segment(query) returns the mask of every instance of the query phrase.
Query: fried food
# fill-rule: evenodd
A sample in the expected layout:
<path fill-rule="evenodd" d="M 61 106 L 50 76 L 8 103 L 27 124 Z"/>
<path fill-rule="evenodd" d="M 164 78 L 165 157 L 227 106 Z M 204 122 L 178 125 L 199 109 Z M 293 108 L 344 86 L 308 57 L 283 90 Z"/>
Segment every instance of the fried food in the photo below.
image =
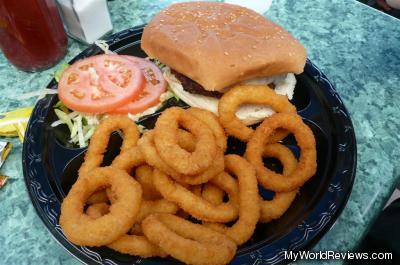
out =
<path fill-rule="evenodd" d="M 166 257 L 169 255 L 159 247 L 148 240 L 147 237 L 138 235 L 130 235 L 126 234 L 121 237 L 117 240 L 106 246 L 112 249 L 121 253 L 138 256 L 145 258 L 152 257 Z"/>
<path fill-rule="evenodd" d="M 169 166 L 181 174 L 192 175 L 201 173 L 211 166 L 217 151 L 217 147 L 214 135 L 208 126 L 181 108 L 175 107 L 171 107 L 163 112 L 158 118 L 154 130 L 154 142 L 160 156 Z M 190 153 L 185 150 L 178 145 L 177 134 L 180 125 L 191 132 L 196 138 L 196 149 Z"/>
<path fill-rule="evenodd" d="M 145 236 L 142 235 L 126 234 L 121 237 L 107 246 L 108 247 L 122 253 L 144 257 L 164 257 L 169 256 L 156 245 L 152 244 Z M 178 209 L 177 205 L 164 199 L 163 199 L 153 201 L 151 200 L 143 200 L 141 206 L 140 211 L 136 220 L 136 224 L 140 224 L 145 218 L 151 214 L 158 213 L 162 213 L 175 214 Z"/>
<path fill-rule="evenodd" d="M 192 115 L 207 125 L 211 130 L 215 137 L 216 141 L 216 143 L 221 150 L 225 151 L 227 147 L 227 137 L 223 128 L 219 122 L 218 117 L 214 114 L 211 112 L 207 111 L 203 109 L 193 107 L 189 109 L 186 112 Z"/>
<path fill-rule="evenodd" d="M 216 206 L 203 199 L 203 198 L 195 195 L 189 190 L 172 179 L 167 175 L 160 171 L 155 169 L 153 173 L 154 183 L 159 192 L 168 200 L 176 203 L 178 206 L 198 220 L 214 222 L 228 222 L 234 220 L 238 215 L 238 210 L 236 206 L 232 201 L 238 201 L 235 197 L 238 194 L 229 194 L 230 200 L 226 203 Z"/>
<path fill-rule="evenodd" d="M 258 220 L 262 223 L 266 223 L 279 218 L 288 210 L 295 198 L 297 194 L 298 190 L 293 190 L 295 191 L 285 192 L 280 192 L 275 194 L 272 200 L 266 200 L 260 199 L 260 205 L 261 209 L 260 214 L 260 220 Z"/>
<path fill-rule="evenodd" d="M 147 131 L 138 141 L 133 122 L 121 119 L 117 122 L 109 122 L 115 118 L 106 119 L 91 142 L 78 178 L 62 204 L 60 223 L 67 238 L 73 243 L 85 246 L 106 246 L 121 253 L 143 257 L 173 257 L 188 264 L 225 264 L 231 261 L 236 252 L 236 248 L 251 239 L 258 222 L 265 223 L 279 218 L 285 213 L 294 200 L 299 189 L 316 172 L 316 149 L 314 136 L 310 129 L 295 112 L 295 108 L 287 101 L 273 94 L 271 106 L 279 112 L 268 118 L 254 130 L 246 127 L 239 128 L 235 122 L 224 125 L 227 132 L 239 138 L 248 140 L 244 157 L 224 153 L 227 149 L 227 136 L 219 121 L 228 121 L 224 115 L 220 119 L 205 110 L 170 108 L 159 117 L 155 129 Z M 226 93 L 228 112 L 233 112 L 236 107 L 247 100 L 264 96 L 257 89 L 268 91 L 265 87 L 250 86 L 255 94 L 247 94 L 249 85 L 233 88 L 234 94 Z M 123 148 L 108 167 L 100 167 L 110 134 L 117 129 L 122 129 L 124 136 Z M 299 162 L 290 149 L 276 141 L 292 132 L 301 151 Z M 282 175 L 263 166 L 263 157 L 277 158 L 283 166 Z M 259 193 L 258 184 L 276 192 L 272 200 L 264 200 Z M 203 223 L 190 222 L 194 218 Z"/>
<path fill-rule="evenodd" d="M 226 236 L 201 225 L 192 223 L 186 220 L 176 216 L 167 214 L 154 214 L 147 217 L 142 224 L 143 231 L 146 237 L 154 244 L 159 246 L 163 250 L 173 257 L 188 264 L 199 265 L 212 264 L 216 265 L 221 264 L 226 264 L 230 262 L 236 253 L 236 244 Z"/>
<path fill-rule="evenodd" d="M 129 150 L 135 146 L 139 138 L 140 134 L 138 129 L 136 125 L 126 116 L 115 115 L 111 118 L 102 120 L 102 122 L 98 126 L 91 139 L 86 153 L 84 162 L 79 170 L 79 176 L 82 176 L 94 169 L 100 166 L 103 160 L 103 156 L 106 151 L 111 134 L 115 131 L 120 130 L 123 132 L 123 137 L 124 139 L 121 148 L 121 154 L 126 151 Z"/>
<path fill-rule="evenodd" d="M 100 202 L 101 203 L 96 203 L 89 206 L 86 211 L 86 215 L 87 215 L 94 219 L 97 219 L 109 213 L 109 211 L 110 205 L 106 203 Z"/>
<path fill-rule="evenodd" d="M 287 210 L 295 199 L 298 190 L 286 192 L 276 192 L 272 200 L 268 200 L 260 199 L 260 222 L 265 223 L 281 217 Z M 269 144 L 264 147 L 263 157 L 271 157 L 275 158 L 279 160 L 283 166 L 283 171 L 282 175 L 287 176 L 294 172 L 297 166 L 297 161 L 290 149 L 281 144 Z"/>
<path fill-rule="evenodd" d="M 286 96 L 279 95 L 267 86 L 249 85 L 237 85 L 222 96 L 218 106 L 218 113 L 220 122 L 228 134 L 237 138 L 247 143 L 252 137 L 254 133 L 253 129 L 248 127 L 240 120 L 236 117 L 235 113 L 239 106 L 246 104 L 250 104 L 265 105 L 271 107 L 276 113 L 296 113 L 296 108 L 288 100 Z M 283 139 L 288 133 L 284 131 L 280 131 L 271 136 L 270 143 L 271 142 L 275 142 Z"/>
<path fill-rule="evenodd" d="M 202 197 L 212 204 L 217 205 L 221 204 L 223 201 L 224 195 L 224 191 L 215 185 L 211 183 L 205 183 L 201 193 Z"/>
<path fill-rule="evenodd" d="M 260 210 L 259 197 L 256 173 L 253 167 L 244 159 L 236 155 L 227 155 L 225 158 L 225 163 L 227 171 L 237 176 L 239 189 L 239 219 L 230 227 L 224 227 L 222 228 L 218 225 L 208 224 L 207 226 L 225 234 L 235 241 L 238 246 L 248 241 L 252 235 L 258 222 L 260 215 Z"/>
<path fill-rule="evenodd" d="M 139 183 L 123 170 L 110 167 L 105 167 L 101 168 L 96 168 L 87 173 L 86 178 L 81 178 L 74 184 L 62 203 L 61 208 L 60 224 L 68 240 L 75 244 L 85 246 L 100 246 L 109 244 L 128 232 L 135 222 L 139 212 L 142 199 L 142 191 Z M 117 200 L 111 205 L 109 213 L 96 220 L 83 213 L 85 204 L 90 195 L 101 187 L 107 187 L 110 186 L 113 193 L 117 195 Z"/>
<path fill-rule="evenodd" d="M 132 172 L 133 169 L 146 163 L 143 155 L 139 148 L 135 146 L 126 151 L 123 151 L 121 146 L 121 153 L 115 158 L 111 164 L 111 166 L 123 170 L 128 173 Z"/>
<path fill-rule="evenodd" d="M 182 184 L 196 185 L 201 184 L 206 182 L 224 170 L 224 165 L 223 152 L 217 148 L 217 153 L 212 165 L 207 169 L 203 172 L 197 175 L 187 175 L 181 174 L 176 171 L 167 164 L 160 156 L 154 144 L 154 131 L 150 130 L 144 134 L 138 142 L 138 145 L 147 163 L 157 169 L 163 172 Z M 180 130 L 179 135 L 177 136 L 187 135 L 181 140 L 178 139 L 178 142 L 181 147 L 190 149 L 191 146 L 196 143 L 194 139 L 188 135 L 188 133 Z"/>
<path fill-rule="evenodd" d="M 99 190 L 94 193 L 88 198 L 86 203 L 90 205 L 101 203 L 108 203 L 109 201 L 108 196 L 106 190 Z"/>
<path fill-rule="evenodd" d="M 135 178 L 141 185 L 143 193 L 143 199 L 146 200 L 155 200 L 160 199 L 163 197 L 162 196 L 155 187 L 153 181 L 152 177 L 153 173 L 153 168 L 146 164 L 140 166 L 136 168 L 135 173 Z"/>
<path fill-rule="evenodd" d="M 178 211 L 178 207 L 175 203 L 168 201 L 165 199 L 160 199 L 158 200 L 143 200 L 141 206 L 140 211 L 137 218 L 137 222 L 141 222 L 144 219 L 149 215 L 155 213 L 165 213 L 174 214 Z"/>
<path fill-rule="evenodd" d="M 310 128 L 304 124 L 301 117 L 296 114 L 279 113 L 265 119 L 261 125 L 257 128 L 254 134 L 248 143 L 245 155 L 246 159 L 254 166 L 257 172 L 258 181 L 264 188 L 272 190 L 276 192 L 286 192 L 295 190 L 301 186 L 315 174 L 317 166 L 316 155 L 316 144 L 314 136 Z M 270 135 L 278 128 L 283 128 L 294 134 L 297 144 L 301 150 L 299 161 L 295 170 L 290 174 L 286 176 L 278 174 L 264 166 L 262 158 L 264 147 L 268 141 Z"/>

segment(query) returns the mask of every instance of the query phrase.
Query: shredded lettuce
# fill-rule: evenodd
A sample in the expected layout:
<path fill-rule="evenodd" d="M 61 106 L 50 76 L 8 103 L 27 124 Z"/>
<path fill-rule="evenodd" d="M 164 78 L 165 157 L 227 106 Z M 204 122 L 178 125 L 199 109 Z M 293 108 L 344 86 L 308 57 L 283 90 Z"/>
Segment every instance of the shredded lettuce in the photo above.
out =
<path fill-rule="evenodd" d="M 58 126 L 62 124 L 66 124 L 70 132 L 70 142 L 77 145 L 82 148 L 87 146 L 90 139 L 94 132 L 104 115 L 100 114 L 87 114 L 69 110 L 63 103 L 59 101 L 54 105 L 54 109 L 55 113 L 59 120 L 56 121 L 51 124 L 52 128 Z"/>
<path fill-rule="evenodd" d="M 55 113 L 59 119 L 61 121 L 65 124 L 67 125 L 71 132 L 73 130 L 73 126 L 74 126 L 71 119 L 68 115 L 68 114 L 59 109 L 54 109 Z"/>
<path fill-rule="evenodd" d="M 174 97 L 176 101 L 179 101 L 180 100 L 179 96 L 172 91 L 169 87 L 168 85 L 168 89 L 169 91 L 172 95 L 172 97 Z"/>
<path fill-rule="evenodd" d="M 162 63 L 157 59 L 152 59 L 153 63 L 159 68 L 162 70 L 163 69 L 167 66 L 166 65 Z"/>
<path fill-rule="evenodd" d="M 115 52 L 111 51 L 109 48 L 109 44 L 104 40 L 98 40 L 93 43 L 98 46 L 105 54 L 115 54 Z"/>
<path fill-rule="evenodd" d="M 54 74 L 54 78 L 58 83 L 60 79 L 62 74 L 65 70 L 66 69 L 70 66 L 69 64 L 64 62 L 64 63 L 61 64 L 59 68 Z"/>

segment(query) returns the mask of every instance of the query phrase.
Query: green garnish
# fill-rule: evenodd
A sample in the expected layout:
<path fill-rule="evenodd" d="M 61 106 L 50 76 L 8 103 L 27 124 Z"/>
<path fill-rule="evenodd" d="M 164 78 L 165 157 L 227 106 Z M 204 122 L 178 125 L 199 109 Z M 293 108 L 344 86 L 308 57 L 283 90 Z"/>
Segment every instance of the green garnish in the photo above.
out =
<path fill-rule="evenodd" d="M 176 100 L 177 101 L 181 100 L 180 99 L 179 96 L 175 94 L 172 90 L 169 90 L 172 95 Z"/>
<path fill-rule="evenodd" d="M 54 74 L 54 78 L 58 83 L 60 79 L 62 74 L 66 68 L 68 68 L 70 65 L 69 64 L 64 62 L 64 63 L 61 64 L 59 68 Z"/>
<path fill-rule="evenodd" d="M 66 114 L 70 113 L 70 110 L 60 101 L 58 101 L 54 106 L 54 108 L 58 109 L 64 112 L 64 113 L 68 113 Z"/>

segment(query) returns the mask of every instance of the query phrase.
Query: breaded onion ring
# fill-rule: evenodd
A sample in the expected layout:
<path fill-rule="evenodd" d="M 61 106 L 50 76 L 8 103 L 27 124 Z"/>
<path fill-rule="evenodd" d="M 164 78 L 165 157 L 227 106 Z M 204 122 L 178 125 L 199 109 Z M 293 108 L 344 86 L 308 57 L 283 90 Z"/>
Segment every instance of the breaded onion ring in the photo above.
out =
<path fill-rule="evenodd" d="M 141 185 L 143 193 L 143 199 L 148 200 L 153 200 L 160 199 L 163 197 L 162 196 L 155 187 L 153 181 L 152 177 L 153 173 L 153 168 L 150 166 L 146 164 L 147 165 L 142 165 L 136 168 L 135 173 L 135 178 Z"/>
<path fill-rule="evenodd" d="M 187 112 L 195 117 L 207 125 L 212 131 L 216 139 L 216 143 L 221 150 L 225 151 L 227 147 L 227 137 L 223 128 L 219 122 L 218 117 L 213 113 L 209 111 L 202 109 L 193 107 L 188 109 L 187 108 Z"/>
<path fill-rule="evenodd" d="M 238 216 L 237 201 L 237 195 L 227 191 L 230 199 L 229 202 L 216 206 L 210 203 L 201 197 L 197 196 L 162 172 L 156 169 L 153 171 L 153 177 L 155 186 L 166 199 L 175 203 L 186 212 L 190 214 L 198 220 L 214 222 L 228 222 L 233 220 Z M 227 174 L 223 172 L 219 174 Z"/>
<path fill-rule="evenodd" d="M 169 256 L 157 246 L 153 244 L 144 236 L 140 235 L 136 235 L 126 234 L 121 237 L 107 246 L 108 247 L 122 253 L 144 257 L 164 257 Z M 137 218 L 137 222 L 141 223 L 143 219 L 144 219 L 151 214 L 158 213 L 164 213 L 175 214 L 178 209 L 177 205 L 164 199 L 160 199 L 155 201 L 143 200 L 141 206 L 139 214 Z"/>
<path fill-rule="evenodd" d="M 165 213 L 174 214 L 178 211 L 178 207 L 175 203 L 168 201 L 164 199 L 159 199 L 161 200 L 143 200 L 141 206 L 137 219 L 137 222 L 141 222 L 144 219 L 149 215 L 155 213 Z"/>
<path fill-rule="evenodd" d="M 219 205 L 219 204 L 223 203 L 224 193 L 224 191 L 217 186 L 211 183 L 205 183 L 201 193 L 202 197 L 211 203 L 215 205 Z"/>
<path fill-rule="evenodd" d="M 235 241 L 237 245 L 241 245 L 250 239 L 253 234 L 260 215 L 260 209 L 258 187 L 256 173 L 251 164 L 241 157 L 236 155 L 226 155 L 225 160 L 226 170 L 237 176 L 239 189 L 239 219 L 230 227 L 221 227 L 218 223 L 217 225 L 211 224 L 205 224 L 209 227 L 225 234 Z"/>
<path fill-rule="evenodd" d="M 133 255 L 137 255 L 143 257 L 153 257 L 157 256 L 166 258 L 167 254 L 154 244 L 150 243 L 146 237 L 139 235 L 125 234 L 107 246 L 108 247 L 122 253 Z M 139 229 L 137 228 L 141 221 L 149 215 L 155 213 L 166 213 L 175 214 L 179 208 L 176 205 L 163 199 L 155 201 L 142 201 L 139 214 L 136 220 L 137 223 L 132 227 L 131 232 L 135 227 L 137 231 Z M 93 219 L 98 219 L 109 212 L 109 205 L 105 203 L 100 203 L 89 206 L 85 213 Z"/>
<path fill-rule="evenodd" d="M 198 174 L 203 172 L 212 165 L 215 156 L 217 152 L 217 147 L 214 135 L 208 126 L 181 108 L 175 107 L 166 109 L 158 118 L 154 130 L 154 140 L 155 146 L 161 158 L 172 168 L 181 174 L 190 175 Z M 177 137 L 177 133 L 180 125 L 191 132 L 196 137 L 196 147 L 194 151 L 190 153 L 179 146 Z"/>
<path fill-rule="evenodd" d="M 144 157 L 137 146 L 135 146 L 129 150 L 125 151 L 117 156 L 113 161 L 111 165 L 112 167 L 120 169 L 130 173 L 132 169 L 145 163 Z M 99 190 L 94 193 L 88 198 L 87 203 L 88 204 L 98 203 L 102 202 L 106 203 L 110 201 L 111 197 L 109 197 L 109 191 L 103 190 Z"/>
<path fill-rule="evenodd" d="M 146 218 L 142 224 L 143 231 L 147 238 L 153 243 L 158 246 L 174 258 L 186 263 L 196 265 L 203 265 L 208 264 L 219 265 L 230 263 L 236 252 L 236 244 L 226 236 L 203 226 L 199 224 L 195 224 L 179 217 L 167 214 L 153 214 Z"/>
<path fill-rule="evenodd" d="M 108 203 L 109 201 L 108 196 L 106 190 L 99 190 L 92 194 L 88 199 L 86 203 L 90 205 L 101 203 Z"/>
<path fill-rule="evenodd" d="M 126 234 L 121 237 L 117 240 L 106 246 L 112 249 L 121 253 L 138 256 L 145 258 L 152 257 L 166 257 L 169 255 L 156 245 L 150 242 L 145 236 L 137 235 L 130 235 Z"/>
<path fill-rule="evenodd" d="M 238 107 L 244 104 L 255 104 L 266 105 L 272 108 L 276 112 L 281 113 L 296 113 L 296 108 L 288 100 L 286 96 L 279 95 L 267 86 L 253 85 L 237 85 L 224 94 L 219 101 L 218 109 L 219 119 L 222 125 L 228 134 L 246 142 L 250 140 L 254 132 L 254 130 L 248 127 L 241 121 L 237 118 L 235 114 Z M 273 135 L 271 134 L 270 142 L 275 142 L 284 138 L 287 134 L 287 132 L 281 130 Z"/>
<path fill-rule="evenodd" d="M 303 123 L 302 118 L 296 114 L 279 113 L 265 119 L 263 123 L 257 128 L 252 138 L 248 143 L 245 155 L 247 159 L 255 168 L 257 172 L 257 177 L 259 182 L 264 188 L 272 190 L 276 192 L 286 192 L 295 190 L 301 186 L 315 174 L 317 166 L 316 158 L 316 143 L 313 133 L 309 127 Z M 286 129 L 294 134 L 297 144 L 301 150 L 299 161 L 295 170 L 290 174 L 286 176 L 282 176 L 265 167 L 263 163 L 262 157 L 268 138 L 277 128 L 282 128 Z"/>
<path fill-rule="evenodd" d="M 159 155 L 154 145 L 154 131 L 151 130 L 145 133 L 141 138 L 138 143 L 138 145 L 144 156 L 147 163 L 155 168 L 156 168 L 170 176 L 175 180 L 183 184 L 196 185 L 204 183 L 208 181 L 214 177 L 218 174 L 223 171 L 224 167 L 224 163 L 223 154 L 222 150 L 218 150 L 212 165 L 200 174 L 196 175 L 185 175 L 179 173 L 173 169 L 166 163 L 162 159 Z M 189 142 L 192 141 L 189 133 L 182 131 L 178 135 L 186 135 L 185 140 L 186 144 L 184 144 L 178 139 L 179 145 L 186 145 L 189 149 L 192 143 Z"/>
<path fill-rule="evenodd" d="M 94 219 L 97 219 L 109 213 L 109 211 L 110 205 L 106 203 L 96 203 L 91 205 L 87 208 L 86 213 L 87 215 Z"/>
<path fill-rule="evenodd" d="M 123 142 L 121 148 L 121 153 L 122 153 L 134 147 L 139 139 L 140 134 L 138 129 L 135 123 L 126 116 L 117 115 L 113 115 L 101 121 L 101 122 L 96 129 L 91 139 L 86 153 L 84 162 L 79 170 L 79 176 L 84 175 L 91 170 L 100 166 L 103 160 L 104 153 L 105 153 L 108 145 L 110 136 L 113 132 L 118 130 L 122 130 L 123 134 Z"/>
<path fill-rule="evenodd" d="M 124 234 L 132 227 L 139 213 L 142 197 L 142 191 L 139 183 L 123 170 L 110 167 L 92 169 L 85 178 L 78 179 L 62 202 L 61 209 L 60 224 L 68 240 L 75 244 L 83 246 L 101 246 L 111 243 Z M 92 193 L 101 188 L 105 188 L 110 186 L 113 193 L 117 195 L 117 200 L 111 205 L 109 213 L 96 220 L 83 213 L 86 201 Z"/>
<path fill-rule="evenodd" d="M 260 199 L 261 206 L 260 213 L 260 222 L 266 223 L 279 218 L 285 213 L 295 199 L 298 190 L 287 192 L 276 192 L 272 200 L 266 200 Z M 272 157 L 278 159 L 282 163 L 283 167 L 283 171 L 282 175 L 286 176 L 290 174 L 296 170 L 297 165 L 297 161 L 290 149 L 281 144 L 269 144 L 264 147 L 263 157 Z"/>
<path fill-rule="evenodd" d="M 128 173 L 131 173 L 133 169 L 141 165 L 145 164 L 146 161 L 139 147 L 135 146 L 131 148 L 130 149 L 120 153 L 113 161 L 111 165 L 113 167 L 123 170 Z"/>
<path fill-rule="evenodd" d="M 285 192 L 280 192 L 275 194 L 272 200 L 266 200 L 260 199 L 261 204 L 260 213 L 260 218 L 259 222 L 266 223 L 279 218 L 286 212 L 291 205 L 295 198 L 298 191 L 299 190 L 293 190 L 295 191 Z"/>

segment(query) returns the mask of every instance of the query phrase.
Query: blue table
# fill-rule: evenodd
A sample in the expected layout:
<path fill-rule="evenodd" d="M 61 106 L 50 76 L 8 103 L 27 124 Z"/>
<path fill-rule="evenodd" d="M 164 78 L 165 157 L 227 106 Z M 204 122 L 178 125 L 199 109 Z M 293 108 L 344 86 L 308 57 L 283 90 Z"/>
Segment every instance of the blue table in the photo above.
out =
<path fill-rule="evenodd" d="M 271 8 L 266 15 L 286 28 L 304 44 L 308 51 L 309 57 L 329 78 L 333 82 L 351 114 L 355 128 L 358 144 L 358 163 L 356 180 L 348 204 L 334 226 L 314 248 L 315 251 L 324 250 L 348 251 L 354 249 L 363 237 L 399 181 L 400 142 L 400 93 L 399 89 L 400 79 L 399 71 L 400 67 L 400 21 L 352 0 L 330 0 L 308 1 L 274 0 Z M 79 263 L 55 242 L 38 217 L 31 203 L 23 180 L 21 160 L 21 144 L 15 139 L 6 139 L 13 142 L 14 149 L 1 171 L 12 178 L 0 192 L 0 264 L 76 264 Z M 44 88 L 58 66 L 43 72 L 33 74 L 18 71 L 8 63 L 0 53 L 0 112 L 34 104 L 34 100 L 20 101 L 17 97 L 22 94 Z M 145 23 L 158 11 L 171 1 L 164 0 L 142 1 L 136 0 L 114 1 L 109 3 L 115 32 L 137 25 Z M 63 61 L 68 61 L 86 47 L 70 39 L 68 54 Z"/>

